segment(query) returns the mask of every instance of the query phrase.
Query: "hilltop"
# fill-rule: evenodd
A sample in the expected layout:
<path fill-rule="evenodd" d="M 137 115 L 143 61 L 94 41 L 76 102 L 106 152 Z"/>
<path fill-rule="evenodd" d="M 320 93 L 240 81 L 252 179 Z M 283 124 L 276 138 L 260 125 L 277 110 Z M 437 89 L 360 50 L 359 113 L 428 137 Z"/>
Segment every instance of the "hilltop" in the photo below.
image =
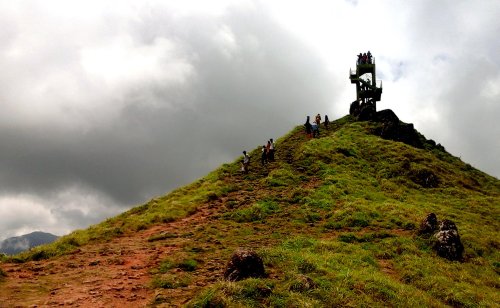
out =
<path fill-rule="evenodd" d="M 379 137 L 391 137 L 384 132 L 397 129 L 375 121 L 358 122 L 348 115 L 331 123 L 329 130 L 321 129 L 320 138 L 309 139 L 300 125 L 277 141 L 276 162 L 261 167 L 258 149 L 253 150 L 249 174 L 241 174 L 239 159 L 221 167 L 195 182 L 87 229 L 76 231 L 52 243 L 4 260 L 0 267 L 0 300 L 5 306 L 58 305 L 118 307 L 134 305 L 211 307 L 216 306 L 280 306 L 284 307 L 331 306 L 412 306 L 500 306 L 499 287 L 500 261 L 499 247 L 500 181 L 484 173 L 446 152 L 443 147 L 415 132 L 412 145 Z M 451 261 L 439 257 L 432 248 L 432 239 L 416 235 L 420 221 L 431 211 L 441 220 L 448 219 L 456 222 L 465 250 L 463 262 Z M 253 249 L 263 258 L 267 277 L 228 282 L 223 279 L 224 269 L 233 252 L 240 247 Z"/>
<path fill-rule="evenodd" d="M 11 255 L 16 254 L 37 246 L 50 243 L 56 240 L 58 236 L 48 233 L 37 231 L 31 233 L 20 236 L 12 237 L 6 239 L 0 242 L 0 253 Z"/>

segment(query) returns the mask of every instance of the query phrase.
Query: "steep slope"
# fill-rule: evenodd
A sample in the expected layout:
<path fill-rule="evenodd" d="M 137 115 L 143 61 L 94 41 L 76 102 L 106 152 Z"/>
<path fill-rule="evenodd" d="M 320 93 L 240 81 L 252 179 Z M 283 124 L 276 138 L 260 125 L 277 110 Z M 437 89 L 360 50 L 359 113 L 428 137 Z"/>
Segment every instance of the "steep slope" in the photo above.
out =
<path fill-rule="evenodd" d="M 266 166 L 260 166 L 258 149 L 253 151 L 249 175 L 240 173 L 238 161 L 225 165 L 194 183 L 85 230 L 77 231 L 55 242 L 7 260 L 1 265 L 0 301 L 6 305 L 44 305 L 73 304 L 83 306 L 142 306 L 146 305 L 175 306 L 328 306 L 495 306 L 500 304 L 498 275 L 500 271 L 499 245 L 500 181 L 475 169 L 428 142 L 422 150 L 400 142 L 383 139 L 372 134 L 380 130 L 381 123 L 355 122 L 347 116 L 332 123 L 328 131 L 322 130 L 320 138 L 309 139 L 299 126 L 277 142 L 277 161 Z M 452 262 L 438 257 L 432 248 L 432 240 L 416 236 L 419 222 L 432 211 L 441 219 L 451 219 L 457 224 L 465 249 L 464 262 Z M 253 248 L 263 257 L 268 277 L 226 283 L 222 278 L 224 267 L 237 247 Z"/>
<path fill-rule="evenodd" d="M 0 253 L 11 255 L 16 254 L 37 246 L 45 244 L 51 243 L 56 240 L 58 236 L 48 233 L 38 231 L 20 236 L 12 237 L 6 239 L 0 243 Z"/>

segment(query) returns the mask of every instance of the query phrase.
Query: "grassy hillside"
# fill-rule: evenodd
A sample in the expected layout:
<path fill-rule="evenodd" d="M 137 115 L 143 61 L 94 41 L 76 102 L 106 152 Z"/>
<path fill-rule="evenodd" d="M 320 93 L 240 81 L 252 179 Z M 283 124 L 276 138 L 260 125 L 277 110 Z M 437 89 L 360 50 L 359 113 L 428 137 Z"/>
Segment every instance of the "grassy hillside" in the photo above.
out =
<path fill-rule="evenodd" d="M 379 124 L 370 122 L 355 122 L 347 116 L 332 123 L 328 131 L 322 130 L 320 138 L 310 139 L 304 135 L 302 127 L 298 127 L 277 141 L 277 162 L 261 167 L 259 149 L 253 150 L 249 175 L 240 173 L 239 159 L 220 168 L 194 183 L 85 230 L 76 231 L 52 244 L 40 247 L 9 260 L 20 262 L 52 258 L 72 252 L 81 247 L 136 233 L 154 226 L 168 224 L 207 208 L 208 218 L 191 228 L 168 233 L 159 232 L 147 238 L 151 245 L 176 246 L 175 250 L 164 256 L 161 262 L 149 270 L 152 277 L 148 287 L 156 290 L 156 296 L 149 301 L 153 305 L 183 304 L 195 307 L 224 306 L 281 306 L 285 307 L 330 306 L 500 306 L 500 235 L 500 181 L 479 171 L 429 143 L 425 149 L 418 149 L 403 143 L 386 140 L 371 134 Z M 450 219 L 456 223 L 465 249 L 465 262 L 452 262 L 438 257 L 432 249 L 431 240 L 416 236 L 417 225 L 429 212 L 434 212 L 439 220 Z M 263 257 L 268 277 L 227 283 L 220 278 L 225 264 L 234 250 L 239 247 L 253 248 Z M 430 175 L 435 179 L 431 186 L 423 182 L 421 175 Z"/>

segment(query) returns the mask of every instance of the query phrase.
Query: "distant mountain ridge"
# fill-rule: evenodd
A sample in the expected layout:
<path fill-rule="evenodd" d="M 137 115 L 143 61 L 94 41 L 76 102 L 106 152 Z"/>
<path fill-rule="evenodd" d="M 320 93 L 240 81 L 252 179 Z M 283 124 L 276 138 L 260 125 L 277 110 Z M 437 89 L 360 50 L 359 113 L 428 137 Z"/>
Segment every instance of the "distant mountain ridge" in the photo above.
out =
<path fill-rule="evenodd" d="M 60 237 L 52 234 L 39 231 L 30 233 L 20 236 L 8 238 L 0 242 L 0 252 L 9 255 L 13 255 L 30 249 L 37 246 L 54 242 L 54 241 Z"/>

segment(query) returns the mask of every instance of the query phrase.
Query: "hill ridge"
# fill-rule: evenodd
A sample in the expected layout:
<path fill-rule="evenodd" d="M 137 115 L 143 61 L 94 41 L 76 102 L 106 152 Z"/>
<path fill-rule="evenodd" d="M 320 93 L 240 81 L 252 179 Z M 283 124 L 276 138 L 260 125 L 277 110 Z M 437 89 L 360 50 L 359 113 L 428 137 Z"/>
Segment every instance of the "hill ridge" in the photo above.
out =
<path fill-rule="evenodd" d="M 30 305 L 71 304 L 85 306 L 157 305 L 162 306 L 190 305 L 198 307 L 214 305 L 275 306 L 396 305 L 455 306 L 494 305 L 499 302 L 497 276 L 499 238 L 494 228 L 498 228 L 500 184 L 498 180 L 475 169 L 430 143 L 420 149 L 398 142 L 382 139 L 375 135 L 384 123 L 354 121 L 348 116 L 332 122 L 329 131 L 322 129 L 320 138 L 308 139 L 300 125 L 277 141 L 277 162 L 261 167 L 257 148 L 253 152 L 249 175 L 239 172 L 239 160 L 222 166 L 203 178 L 88 229 L 75 232 L 50 245 L 34 249 L 11 259 L 25 263 L 2 263 L 4 275 L 0 296 L 7 303 Z M 449 262 L 436 256 L 429 241 L 415 235 L 419 220 L 432 210 L 440 218 L 456 220 L 466 249 L 465 263 Z M 269 277 L 264 279 L 250 279 L 236 283 L 223 282 L 221 276 L 231 253 L 238 247 L 254 248 L 263 256 Z M 435 175 L 438 184 L 427 187 L 413 174 Z M 459 277 L 465 277 L 460 290 L 455 290 Z M 437 280 L 442 284 L 439 288 L 431 287 Z M 481 285 L 481 293 L 477 292 L 477 285 Z"/>

